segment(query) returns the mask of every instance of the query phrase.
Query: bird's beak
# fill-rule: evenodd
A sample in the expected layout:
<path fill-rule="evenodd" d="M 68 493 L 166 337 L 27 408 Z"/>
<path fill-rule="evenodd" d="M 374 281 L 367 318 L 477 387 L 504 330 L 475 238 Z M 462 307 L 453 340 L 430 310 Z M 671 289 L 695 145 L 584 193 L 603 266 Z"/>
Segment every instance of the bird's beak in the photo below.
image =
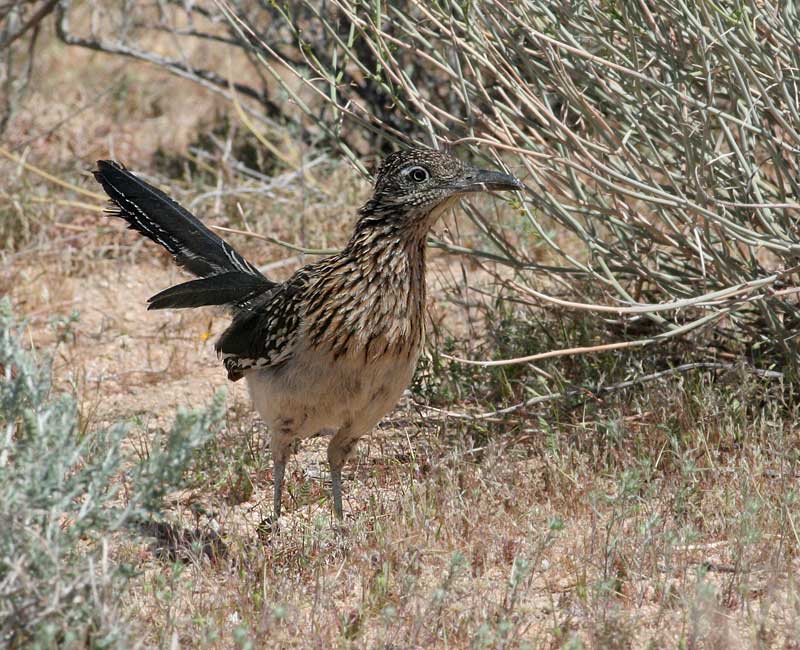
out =
<path fill-rule="evenodd" d="M 459 193 L 481 192 L 488 191 L 499 191 L 520 190 L 524 189 L 523 184 L 513 176 L 505 173 L 491 170 L 473 169 L 469 169 L 461 179 L 455 183 L 454 189 Z"/>

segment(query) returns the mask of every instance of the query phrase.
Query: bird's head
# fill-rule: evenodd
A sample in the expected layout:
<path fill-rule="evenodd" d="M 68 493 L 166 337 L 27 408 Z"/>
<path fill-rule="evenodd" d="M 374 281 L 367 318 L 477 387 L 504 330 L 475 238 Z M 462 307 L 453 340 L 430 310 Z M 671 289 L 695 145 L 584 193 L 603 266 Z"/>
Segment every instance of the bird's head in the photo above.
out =
<path fill-rule="evenodd" d="M 511 175 L 501 172 L 470 167 L 448 154 L 436 150 L 416 148 L 395 152 L 384 159 L 377 173 L 373 195 L 360 211 L 362 222 L 380 223 L 390 220 L 398 225 L 405 225 L 425 231 L 430 228 L 442 212 L 461 196 L 474 192 L 517 190 L 523 189 L 522 183 Z"/>

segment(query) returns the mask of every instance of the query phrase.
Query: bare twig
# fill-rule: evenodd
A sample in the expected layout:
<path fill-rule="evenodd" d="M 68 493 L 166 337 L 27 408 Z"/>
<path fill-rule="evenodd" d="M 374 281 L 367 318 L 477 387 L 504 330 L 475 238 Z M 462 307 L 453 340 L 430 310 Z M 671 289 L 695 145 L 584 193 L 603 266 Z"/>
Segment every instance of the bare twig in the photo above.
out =
<path fill-rule="evenodd" d="M 709 362 L 697 362 L 678 365 L 669 369 L 640 376 L 630 380 L 608 385 L 599 385 L 591 387 L 576 387 L 560 392 L 537 396 L 511 406 L 489 412 L 478 414 L 465 413 L 442 409 L 423 404 L 416 403 L 422 408 L 454 418 L 468 420 L 496 420 L 501 417 L 540 404 L 561 400 L 578 395 L 596 396 L 602 393 L 608 393 L 626 389 L 640 384 L 697 370 L 720 370 L 731 371 L 743 368 L 745 371 L 765 379 L 777 380 L 783 378 L 783 373 L 744 367 L 738 364 Z"/>
<path fill-rule="evenodd" d="M 46 16 L 53 12 L 59 0 L 46 0 L 34 13 L 33 15 L 14 32 L 5 36 L 3 39 L 0 39 L 0 50 L 9 47 L 12 43 L 32 29 L 37 27 Z"/>

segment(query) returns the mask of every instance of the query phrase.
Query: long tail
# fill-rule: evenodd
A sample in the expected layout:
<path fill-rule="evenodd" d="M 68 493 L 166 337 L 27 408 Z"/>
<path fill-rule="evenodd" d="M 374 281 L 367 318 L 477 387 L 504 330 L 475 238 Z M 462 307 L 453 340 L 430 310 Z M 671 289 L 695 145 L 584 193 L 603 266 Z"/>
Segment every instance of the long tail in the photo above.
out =
<path fill-rule="evenodd" d="M 201 278 L 172 287 L 152 297 L 149 302 L 149 309 L 192 307 L 207 305 L 241 304 L 275 285 L 226 242 L 206 227 L 193 215 L 160 190 L 138 178 L 117 162 L 100 160 L 94 175 L 111 199 L 110 215 L 124 219 L 129 226 L 163 247 L 172 254 L 177 263 Z"/>

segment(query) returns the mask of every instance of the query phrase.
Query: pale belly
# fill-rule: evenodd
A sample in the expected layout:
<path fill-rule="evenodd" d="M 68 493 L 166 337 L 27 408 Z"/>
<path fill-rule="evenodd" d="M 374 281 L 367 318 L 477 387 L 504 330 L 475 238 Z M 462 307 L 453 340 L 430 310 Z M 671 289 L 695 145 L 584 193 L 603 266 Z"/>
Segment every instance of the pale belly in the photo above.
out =
<path fill-rule="evenodd" d="M 292 438 L 306 438 L 322 433 L 333 433 L 344 428 L 349 429 L 356 438 L 366 434 L 393 408 L 411 381 L 419 354 L 420 345 L 400 353 L 366 361 L 361 351 L 336 359 L 330 354 L 320 354 L 313 350 L 308 350 L 294 357 L 278 369 L 255 370 L 246 374 L 246 381 L 256 410 L 273 432 L 280 431 Z"/>

